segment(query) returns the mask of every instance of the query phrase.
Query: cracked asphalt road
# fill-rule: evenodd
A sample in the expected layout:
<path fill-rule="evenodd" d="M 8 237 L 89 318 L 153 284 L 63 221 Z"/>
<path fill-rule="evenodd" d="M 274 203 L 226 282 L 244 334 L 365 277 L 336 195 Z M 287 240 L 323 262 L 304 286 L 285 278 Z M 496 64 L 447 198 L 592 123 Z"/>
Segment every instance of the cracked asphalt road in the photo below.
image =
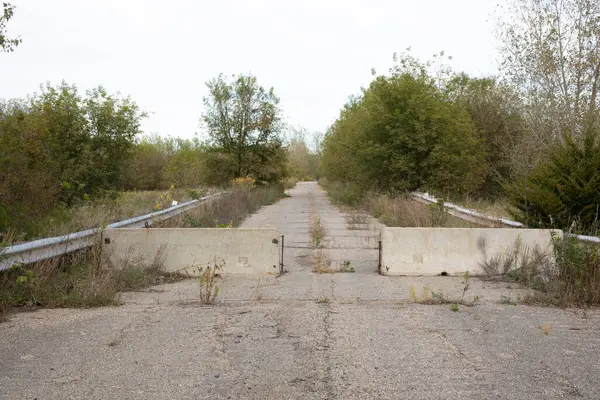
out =
<path fill-rule="evenodd" d="M 151 292 L 123 294 L 124 306 L 84 310 L 42 310 L 14 315 L 9 322 L 0 324 L 0 399 L 384 399 L 425 398 L 448 399 L 505 399 L 600 398 L 600 315 L 597 311 L 565 310 L 499 304 L 500 295 L 516 297 L 523 290 L 474 280 L 468 293 L 483 299 L 476 307 L 461 307 L 459 312 L 451 312 L 447 305 L 421 305 L 408 302 L 409 286 L 414 285 L 418 295 L 423 286 L 443 291 L 448 298 L 462 293 L 460 279 L 450 277 L 418 278 L 380 276 L 376 273 L 378 224 L 369 217 L 359 229 L 349 229 L 342 213 L 330 204 L 324 192 L 313 183 L 301 183 L 291 191 L 292 196 L 263 209 L 245 222 L 244 227 L 275 226 L 286 236 L 286 274 L 278 278 L 223 277 L 219 305 L 204 307 L 196 303 L 197 286 L 193 280 L 155 287 Z M 314 274 L 312 268 L 315 250 L 310 247 L 308 219 L 311 198 L 325 228 L 324 251 L 333 266 L 348 260 L 357 272 L 344 274 Z M 551 326 L 546 336 L 541 326 Z"/>

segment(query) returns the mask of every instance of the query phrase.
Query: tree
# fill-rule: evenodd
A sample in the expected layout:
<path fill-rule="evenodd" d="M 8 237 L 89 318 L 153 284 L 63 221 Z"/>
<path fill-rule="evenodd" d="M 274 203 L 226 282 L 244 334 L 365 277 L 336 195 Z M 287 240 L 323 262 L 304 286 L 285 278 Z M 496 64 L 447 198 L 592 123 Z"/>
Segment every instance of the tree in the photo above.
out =
<path fill-rule="evenodd" d="M 377 76 L 360 97 L 353 97 L 342 110 L 338 119 L 326 135 L 323 153 L 323 168 L 325 176 L 330 180 L 353 185 L 361 191 L 373 190 L 391 192 L 427 189 L 449 194 L 467 193 L 476 189 L 482 182 L 486 168 L 482 143 L 465 108 L 446 98 L 434 79 L 429 76 L 424 66 L 417 65 L 414 59 L 402 59 L 389 76 Z"/>
<path fill-rule="evenodd" d="M 598 101 L 600 81 L 600 3 L 596 0 L 510 0 L 500 20 L 499 27 L 500 37 L 503 43 L 502 54 L 502 71 L 505 77 L 519 89 L 528 107 L 528 122 L 537 140 L 547 145 L 556 139 L 562 140 L 565 135 L 580 136 L 584 132 L 588 122 L 598 117 Z"/>
<path fill-rule="evenodd" d="M 0 52 L 10 52 L 14 51 L 14 48 L 20 44 L 22 40 L 19 37 L 15 38 L 9 38 L 7 35 L 7 30 L 6 26 L 9 21 L 14 15 L 14 6 L 9 3 L 5 2 L 2 5 L 2 11 L 0 14 Z"/>
<path fill-rule="evenodd" d="M 31 234 L 35 233 L 30 224 L 41 223 L 40 219 L 55 210 L 59 203 L 67 207 L 106 190 L 120 189 L 125 177 L 125 169 L 137 136 L 141 119 L 144 115 L 131 100 L 110 95 L 100 87 L 89 92 L 84 96 L 80 95 L 76 87 L 63 83 L 57 86 L 45 85 L 39 94 L 35 94 L 24 100 L 12 100 L 0 103 L 0 232 L 9 227 L 17 227 Z"/>
<path fill-rule="evenodd" d="M 536 152 L 524 139 L 528 131 L 522 114 L 523 110 L 523 103 L 514 90 L 508 86 L 499 82 L 496 78 L 474 78 L 462 73 L 453 76 L 445 86 L 445 92 L 451 100 L 458 103 L 466 108 L 475 126 L 482 138 L 486 152 L 486 162 L 489 167 L 483 186 L 478 190 L 479 194 L 489 197 L 499 195 L 502 183 L 510 179 L 515 172 L 521 172 L 524 166 L 531 164 L 531 159 L 536 156 Z M 527 160 L 520 160 L 524 155 Z M 534 145 L 539 149 L 539 143 Z"/>
<path fill-rule="evenodd" d="M 251 176 L 258 180 L 265 179 L 273 179 L 271 162 L 279 157 L 282 147 L 282 143 L 280 135 L 282 127 L 280 112 L 278 106 L 279 100 L 274 93 L 273 88 L 267 90 L 258 85 L 256 77 L 249 75 L 233 76 L 231 82 L 227 81 L 222 74 L 206 83 L 210 94 L 204 98 L 205 111 L 202 117 L 213 145 L 230 158 L 234 165 L 234 177 Z"/>
<path fill-rule="evenodd" d="M 151 190 L 163 189 L 169 186 L 166 182 L 164 178 L 168 162 L 168 156 L 156 143 L 149 140 L 142 140 L 141 143 L 136 144 L 125 170 L 125 187 L 128 189 Z"/>
<path fill-rule="evenodd" d="M 547 151 L 543 160 L 535 166 L 531 173 L 520 177 L 506 186 L 512 208 L 513 216 L 530 227 L 567 229 L 579 233 L 597 235 L 600 225 L 600 131 L 590 125 L 580 140 L 566 134 L 563 142 L 557 142 Z"/>
<path fill-rule="evenodd" d="M 141 121 L 148 115 L 139 109 L 136 103 L 129 98 L 121 98 L 108 94 L 104 87 L 100 86 L 87 92 L 87 97 L 83 105 L 86 113 L 90 138 L 90 152 L 92 169 L 87 172 L 87 184 L 93 188 L 117 188 L 122 187 L 125 167 L 133 149 L 136 137 L 141 133 L 140 127 Z"/>
<path fill-rule="evenodd" d="M 300 180 L 313 180 L 317 178 L 320 164 L 320 138 L 316 135 L 311 135 L 304 127 L 292 127 L 288 132 L 289 141 L 287 146 L 288 174 Z M 312 148 L 308 143 L 308 136 L 313 136 L 313 141 Z"/>

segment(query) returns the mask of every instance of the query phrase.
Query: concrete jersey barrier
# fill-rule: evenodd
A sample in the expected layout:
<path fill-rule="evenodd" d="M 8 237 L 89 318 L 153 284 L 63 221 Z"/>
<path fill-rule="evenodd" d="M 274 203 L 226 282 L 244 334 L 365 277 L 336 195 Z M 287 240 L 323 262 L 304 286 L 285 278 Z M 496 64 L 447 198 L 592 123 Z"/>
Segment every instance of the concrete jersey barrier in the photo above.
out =
<path fill-rule="evenodd" d="M 198 275 L 205 266 L 213 264 L 213 260 L 223 264 L 222 274 L 279 274 L 279 240 L 280 234 L 274 229 L 202 228 L 168 228 L 132 229 L 105 229 L 103 236 L 103 260 L 111 266 L 117 268 L 133 263 L 147 265 L 157 262 L 161 264 L 164 270 L 170 272 L 186 272 L 192 275 Z"/>
<path fill-rule="evenodd" d="M 521 255 L 525 251 L 537 251 L 552 256 L 552 237 L 562 237 L 562 231 L 554 230 L 527 229 L 477 228 L 390 228 L 386 227 L 382 231 L 382 246 L 381 273 L 385 275 L 438 275 L 444 272 L 450 275 L 463 274 L 466 270 L 475 275 L 480 275 L 484 272 L 479 263 L 492 257 L 502 256 L 510 253 L 518 246 L 521 250 Z"/>

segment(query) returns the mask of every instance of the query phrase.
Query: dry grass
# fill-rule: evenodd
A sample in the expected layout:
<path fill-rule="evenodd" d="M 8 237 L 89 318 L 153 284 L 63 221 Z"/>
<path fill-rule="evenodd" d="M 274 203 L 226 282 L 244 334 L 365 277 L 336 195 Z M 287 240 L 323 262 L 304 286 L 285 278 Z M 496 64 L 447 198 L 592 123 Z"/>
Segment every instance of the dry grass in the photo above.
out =
<path fill-rule="evenodd" d="M 138 216 L 170 207 L 173 200 L 181 203 L 203 195 L 214 193 L 217 189 L 176 189 L 161 191 L 134 191 L 114 193 L 110 196 L 86 202 L 72 208 L 59 208 L 49 216 L 39 221 L 36 225 L 36 234 L 28 237 L 23 233 L 14 231 L 8 232 L 0 232 L 0 243 L 7 245 L 45 237 L 58 236 L 87 229 L 106 226 L 110 223 Z"/>
<path fill-rule="evenodd" d="M 519 283 L 535 290 L 518 301 L 534 305 L 568 307 L 573 306 L 586 307 L 600 305 L 600 246 L 593 243 L 583 243 L 572 237 L 561 238 L 552 236 L 552 249 L 529 248 L 517 240 L 511 248 L 503 252 L 495 254 L 487 254 L 485 241 L 479 239 L 477 244 L 482 254 L 482 261 L 478 264 L 486 272 L 488 279 L 499 279 Z M 507 298 L 507 304 L 512 302 Z"/>
<path fill-rule="evenodd" d="M 548 323 L 543 323 L 538 326 L 538 328 L 542 330 L 545 335 L 548 336 L 552 329 L 552 324 Z"/>
<path fill-rule="evenodd" d="M 282 197 L 282 188 L 278 187 L 260 187 L 250 190 L 235 190 L 223 195 L 207 201 L 186 213 L 162 222 L 155 227 L 181 227 L 185 228 L 228 227 L 238 227 L 245 219 L 249 215 L 256 212 L 260 207 L 274 203 Z"/>
<path fill-rule="evenodd" d="M 73 307 L 84 308 L 119 304 L 118 293 L 124 291 L 137 291 L 158 284 L 176 281 L 187 278 L 183 275 L 163 272 L 159 256 L 150 266 L 132 262 L 112 269 L 101 265 L 101 244 L 94 247 L 67 255 L 25 266 L 16 266 L 10 270 L 0 272 L 0 317 L 14 309 L 57 308 L 69 308 Z"/>
<path fill-rule="evenodd" d="M 322 246 L 323 239 L 325 238 L 326 234 L 325 230 L 321 223 L 320 217 L 317 213 L 313 194 L 309 192 L 309 228 L 312 246 L 315 248 L 318 248 Z"/>
<path fill-rule="evenodd" d="M 484 199 L 479 199 L 475 200 L 466 198 L 462 201 L 457 201 L 453 204 L 464 206 L 466 208 L 474 210 L 486 215 L 501 218 L 505 218 L 510 219 L 510 214 L 508 210 L 509 205 L 507 200 L 503 199 L 490 200 Z"/>
<path fill-rule="evenodd" d="M 315 252 L 313 271 L 314 272 L 322 274 L 325 273 L 332 273 L 339 272 L 331 268 L 331 263 L 328 259 L 323 249 L 317 249 Z"/>
<path fill-rule="evenodd" d="M 439 292 L 432 291 L 427 285 L 422 287 L 420 295 L 417 295 L 415 288 L 411 283 L 409 290 L 409 300 L 414 303 L 429 305 L 450 304 L 459 304 L 470 307 L 476 305 L 479 300 L 479 296 L 474 296 L 472 301 L 466 300 L 463 295 L 461 299 L 449 299 L 445 297 L 441 291 Z"/>
<path fill-rule="evenodd" d="M 346 223 L 347 229 L 352 230 L 364 230 L 368 225 L 368 216 L 362 213 L 358 212 L 354 210 L 348 210 L 344 216 Z"/>
<path fill-rule="evenodd" d="M 393 197 L 388 195 L 371 195 L 365 198 L 364 204 L 364 208 L 386 226 L 393 227 L 472 227 L 476 225 L 447 214 L 441 210 L 437 204 L 425 205 L 414 200 L 409 195 L 397 196 Z"/>

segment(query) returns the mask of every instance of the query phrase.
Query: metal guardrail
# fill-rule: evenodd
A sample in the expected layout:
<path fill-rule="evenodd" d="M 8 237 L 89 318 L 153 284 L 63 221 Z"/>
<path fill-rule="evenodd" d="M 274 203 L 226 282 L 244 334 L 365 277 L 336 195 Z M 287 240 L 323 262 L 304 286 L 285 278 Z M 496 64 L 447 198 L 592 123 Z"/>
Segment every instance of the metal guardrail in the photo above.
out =
<path fill-rule="evenodd" d="M 473 210 L 458 206 L 448 202 L 444 202 L 444 207 L 455 211 L 460 214 L 482 219 L 492 222 L 499 223 L 512 227 L 527 228 L 524 224 L 506 219 L 485 215 Z M 600 243 L 600 237 L 581 235 L 566 234 L 569 236 L 576 237 L 578 240 L 586 242 Z M 412 193 L 413 197 L 424 200 L 431 203 L 437 203 L 438 199 L 426 193 Z"/>
<path fill-rule="evenodd" d="M 36 262 L 62 255 L 91 246 L 97 243 L 103 230 L 102 228 L 94 228 L 61 236 L 41 239 L 28 242 L 3 248 L 0 248 L 0 271 L 9 269 L 16 264 L 27 264 Z M 203 197 L 197 200 L 192 200 L 163 210 L 117 222 L 107 225 L 107 228 L 120 228 L 124 227 L 133 228 L 139 228 L 153 225 L 153 223 L 163 221 L 186 212 L 192 209 L 204 201 L 210 198 L 219 196 L 227 192 L 220 192 L 215 194 Z"/>

